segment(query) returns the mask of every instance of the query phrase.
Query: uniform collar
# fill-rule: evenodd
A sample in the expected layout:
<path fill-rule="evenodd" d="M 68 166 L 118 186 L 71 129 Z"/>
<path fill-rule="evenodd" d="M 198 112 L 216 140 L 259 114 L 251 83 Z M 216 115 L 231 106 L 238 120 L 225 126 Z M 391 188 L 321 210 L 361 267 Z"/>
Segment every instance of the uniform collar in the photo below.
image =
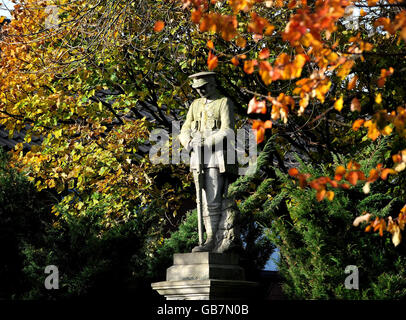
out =
<path fill-rule="evenodd" d="M 221 95 L 217 93 L 217 94 L 213 96 L 211 100 L 209 100 L 209 103 L 207 99 L 208 98 L 202 98 L 204 104 L 207 104 L 212 102 L 220 98 L 221 96 Z"/>

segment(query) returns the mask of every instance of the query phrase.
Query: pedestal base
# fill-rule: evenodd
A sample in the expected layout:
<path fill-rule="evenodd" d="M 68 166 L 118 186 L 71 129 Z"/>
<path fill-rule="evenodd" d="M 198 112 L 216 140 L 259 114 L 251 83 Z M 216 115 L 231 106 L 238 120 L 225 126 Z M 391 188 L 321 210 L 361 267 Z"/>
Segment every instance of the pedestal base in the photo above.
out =
<path fill-rule="evenodd" d="M 174 265 L 167 269 L 167 281 L 152 283 L 152 288 L 169 300 L 232 300 L 253 298 L 258 283 L 246 281 L 244 271 L 238 264 L 239 257 L 234 254 L 229 254 L 206 252 L 196 252 L 197 253 L 174 254 Z"/>
<path fill-rule="evenodd" d="M 167 269 L 166 281 L 196 280 L 207 280 L 211 279 L 232 280 L 245 280 L 244 270 L 238 265 L 238 256 L 234 254 L 227 254 L 203 252 L 196 252 L 196 253 L 174 254 L 174 265 Z"/>
<path fill-rule="evenodd" d="M 152 284 L 152 288 L 162 295 L 166 297 L 167 300 L 236 300 L 249 299 L 253 297 L 253 293 L 258 284 L 254 282 L 231 280 L 219 280 L 214 279 L 210 280 L 197 280 L 175 281 L 166 281 L 154 283 Z"/>

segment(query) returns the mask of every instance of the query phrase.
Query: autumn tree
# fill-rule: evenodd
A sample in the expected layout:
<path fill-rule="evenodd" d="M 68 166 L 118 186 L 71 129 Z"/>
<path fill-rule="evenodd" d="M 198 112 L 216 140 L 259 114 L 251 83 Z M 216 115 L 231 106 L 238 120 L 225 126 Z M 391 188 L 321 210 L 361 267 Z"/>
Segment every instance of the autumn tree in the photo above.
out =
<path fill-rule="evenodd" d="M 43 144 L 32 148 L 28 153 L 23 152 L 23 144 L 18 145 L 15 154 L 16 164 L 23 170 L 28 170 L 38 189 L 55 188 L 61 195 L 61 203 L 52 210 L 57 214 L 63 209 L 77 215 L 86 207 L 97 206 L 100 201 L 108 202 L 110 206 L 106 216 L 105 225 L 127 220 L 132 207 L 143 207 L 152 202 L 158 207 L 166 207 L 169 214 L 180 208 L 176 201 L 188 196 L 190 181 L 180 181 L 179 172 L 174 172 L 174 166 L 152 167 L 146 156 L 150 128 L 158 127 L 171 128 L 171 120 L 180 117 L 173 109 L 186 99 L 184 89 L 180 84 L 186 76 L 178 62 L 192 44 L 186 34 L 177 40 L 178 35 L 173 33 L 170 39 L 154 32 L 153 14 L 164 8 L 160 14 L 167 14 L 174 17 L 180 13 L 171 11 L 171 7 L 155 3 L 155 9 L 146 2 L 108 2 L 100 6 L 95 2 L 53 2 L 23 1 L 15 6 L 12 22 L 2 30 L 3 40 L 1 44 L 2 66 L 1 123 L 12 133 L 23 128 L 28 130 L 24 141 L 29 143 L 33 135 L 44 137 Z M 174 183 L 165 183 L 160 190 L 159 177 L 170 173 Z M 174 27 L 186 29 L 189 24 L 185 22 Z M 136 23 L 142 17 L 143 24 Z"/>

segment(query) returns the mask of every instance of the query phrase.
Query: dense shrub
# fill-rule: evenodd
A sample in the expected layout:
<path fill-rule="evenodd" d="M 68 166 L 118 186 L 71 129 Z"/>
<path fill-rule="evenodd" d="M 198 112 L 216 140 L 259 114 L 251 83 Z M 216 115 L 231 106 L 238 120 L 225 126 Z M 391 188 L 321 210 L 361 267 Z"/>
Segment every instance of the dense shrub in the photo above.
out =
<path fill-rule="evenodd" d="M 9 157 L 0 146 L 0 253 L 0 277 L 1 281 L 0 288 L 0 294 L 3 298 L 8 299 L 19 296 L 26 289 L 26 285 L 22 270 L 24 258 L 20 250 L 23 242 L 28 242 L 33 244 L 37 244 L 41 243 L 45 225 L 51 222 L 50 217 L 48 213 L 53 203 L 55 203 L 55 197 L 49 192 L 36 192 L 34 186 L 25 179 L 26 178 L 8 166 Z"/>
<path fill-rule="evenodd" d="M 382 238 L 377 234 L 366 233 L 362 227 L 357 228 L 352 225 L 354 218 L 366 211 L 384 217 L 390 214 L 397 215 L 404 204 L 403 193 L 394 191 L 399 181 L 382 181 L 374 183 L 369 194 L 363 194 L 362 185 L 346 190 L 336 190 L 333 201 L 324 200 L 320 202 L 316 201 L 315 190 L 308 188 L 300 189 L 289 176 L 277 170 L 281 188 L 279 193 L 264 204 L 264 209 L 272 218 L 272 224 L 268 231 L 268 237 L 280 248 L 281 258 L 279 265 L 280 271 L 285 280 L 284 291 L 290 298 L 299 299 L 397 299 L 406 297 L 406 245 L 404 241 L 397 247 L 392 244 L 390 234 L 386 232 Z M 345 269 L 347 265 L 356 265 L 359 271 L 359 290 L 347 290 L 344 285 L 347 275 Z M 311 173 L 314 177 L 331 175 L 331 167 L 306 165 L 299 159 L 301 172 Z M 383 153 L 373 152 L 361 162 L 362 168 L 366 172 L 377 163 L 376 161 L 383 158 Z M 335 157 L 335 165 L 349 162 L 343 157 Z"/>

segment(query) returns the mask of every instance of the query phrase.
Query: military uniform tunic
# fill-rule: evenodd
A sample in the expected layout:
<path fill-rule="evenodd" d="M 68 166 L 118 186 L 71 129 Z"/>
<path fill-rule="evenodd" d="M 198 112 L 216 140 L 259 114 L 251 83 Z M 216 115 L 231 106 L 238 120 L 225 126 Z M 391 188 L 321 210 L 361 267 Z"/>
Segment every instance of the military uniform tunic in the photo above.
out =
<path fill-rule="evenodd" d="M 224 146 L 224 142 L 227 136 L 234 139 L 234 117 L 233 102 L 228 98 L 219 95 L 209 102 L 206 98 L 200 98 L 193 101 L 187 114 L 186 120 L 181 129 L 179 138 L 181 143 L 188 151 L 192 150 L 191 154 L 190 165 L 190 170 L 200 170 L 200 160 L 197 152 L 193 150 L 190 143 L 192 139 L 196 134 L 200 134 L 204 138 L 204 143 L 207 148 L 211 148 L 212 152 L 207 155 L 210 157 L 205 159 L 204 167 L 209 168 L 218 168 L 220 173 L 223 173 L 232 170 L 227 163 L 226 149 Z M 215 146 L 219 146 L 217 149 Z M 231 141 L 225 142 L 230 143 Z"/>

